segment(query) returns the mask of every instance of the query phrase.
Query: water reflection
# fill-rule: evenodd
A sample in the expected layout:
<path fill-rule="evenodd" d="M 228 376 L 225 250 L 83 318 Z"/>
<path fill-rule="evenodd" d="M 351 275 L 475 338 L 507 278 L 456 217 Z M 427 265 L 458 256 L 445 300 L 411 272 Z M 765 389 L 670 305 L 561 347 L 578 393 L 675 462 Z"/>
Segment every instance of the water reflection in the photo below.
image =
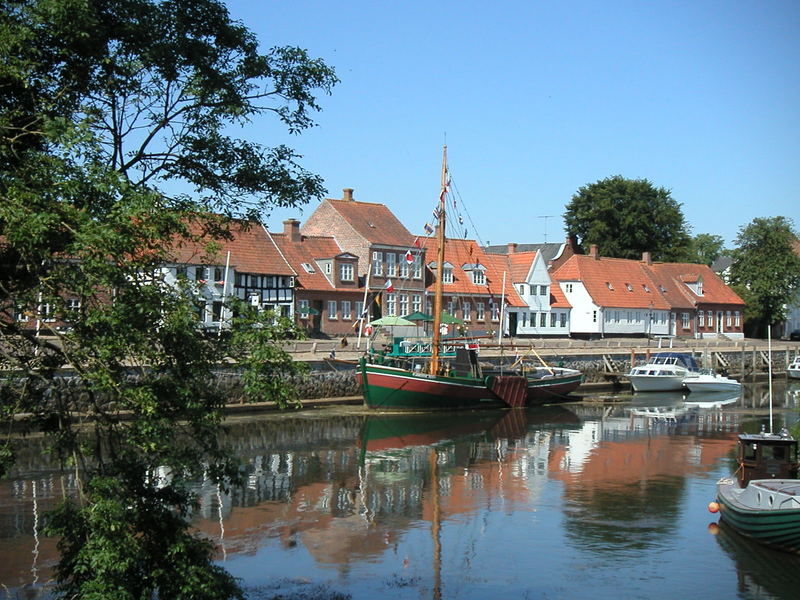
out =
<path fill-rule="evenodd" d="M 229 421 L 223 442 L 242 459 L 246 485 L 226 493 L 209 482 L 199 481 L 200 509 L 195 518 L 198 529 L 217 543 L 219 559 L 249 586 L 277 579 L 334 583 L 357 599 L 383 594 L 395 597 L 476 598 L 498 596 L 586 597 L 589 588 L 593 598 L 647 595 L 649 582 L 658 580 L 664 595 L 685 595 L 683 586 L 704 576 L 698 569 L 713 569 L 720 597 L 755 597 L 741 585 L 742 559 L 706 533 L 708 514 L 705 509 L 717 477 L 728 474 L 737 431 L 746 428 L 756 430 L 765 419 L 758 387 L 737 397 L 718 400 L 680 394 L 641 394 L 531 410 L 428 415 L 374 415 L 351 409 Z M 38 585 L 50 578 L 55 548 L 52 540 L 33 535 L 38 518 L 72 485 L 69 479 L 56 478 L 45 457 L 36 460 L 37 448 L 30 448 L 25 463 L 0 490 L 0 582 L 13 591 L 24 585 Z M 789 386 L 777 402 L 779 424 L 795 423 L 798 386 Z M 745 568 L 748 582 L 771 578 L 768 568 L 756 565 Z M 662 568 L 675 573 L 664 582 Z M 797 573 L 785 576 L 798 586 Z"/>

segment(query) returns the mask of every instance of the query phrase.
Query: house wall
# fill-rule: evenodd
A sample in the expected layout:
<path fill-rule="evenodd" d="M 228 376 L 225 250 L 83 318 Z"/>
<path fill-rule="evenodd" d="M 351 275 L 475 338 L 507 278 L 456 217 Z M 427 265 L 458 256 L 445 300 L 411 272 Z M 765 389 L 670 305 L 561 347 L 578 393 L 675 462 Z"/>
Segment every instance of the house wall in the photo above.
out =
<path fill-rule="evenodd" d="M 733 339 L 740 339 L 744 337 L 743 329 L 744 321 L 743 307 L 732 307 L 727 304 L 700 304 L 694 318 L 696 338 L 716 338 L 721 334 Z M 712 316 L 709 318 L 709 311 Z"/>
<path fill-rule="evenodd" d="M 338 291 L 306 291 L 298 292 L 298 306 L 296 314 L 296 320 L 299 325 L 310 334 L 322 334 L 332 337 L 340 337 L 357 334 L 356 326 L 359 314 L 360 305 L 363 301 L 363 293 L 357 292 L 345 292 Z M 303 301 L 307 301 L 311 307 L 319 311 L 320 315 L 304 314 L 301 309 Z M 331 311 L 331 303 L 335 303 L 335 312 Z M 349 302 L 349 307 L 345 304 Z"/>
<path fill-rule="evenodd" d="M 669 311 L 663 310 L 636 309 L 612 307 L 603 309 L 603 331 L 605 335 L 669 335 Z"/>
<path fill-rule="evenodd" d="M 547 310 L 536 310 L 516 309 L 517 319 L 517 325 L 516 332 L 512 335 L 525 336 L 569 336 L 571 327 L 569 309 L 550 309 L 548 305 Z"/>
<path fill-rule="evenodd" d="M 353 229 L 334 208 L 329 202 L 323 201 L 301 227 L 301 234 L 307 236 L 320 236 L 333 237 L 342 249 L 358 257 L 358 275 L 365 275 L 370 264 L 371 254 L 370 243 Z"/>
<path fill-rule="evenodd" d="M 602 333 L 603 317 L 601 308 L 593 302 L 592 298 L 582 283 L 577 281 L 571 282 L 558 282 L 569 303 L 573 307 L 570 313 L 571 319 L 570 334 L 597 334 Z"/>

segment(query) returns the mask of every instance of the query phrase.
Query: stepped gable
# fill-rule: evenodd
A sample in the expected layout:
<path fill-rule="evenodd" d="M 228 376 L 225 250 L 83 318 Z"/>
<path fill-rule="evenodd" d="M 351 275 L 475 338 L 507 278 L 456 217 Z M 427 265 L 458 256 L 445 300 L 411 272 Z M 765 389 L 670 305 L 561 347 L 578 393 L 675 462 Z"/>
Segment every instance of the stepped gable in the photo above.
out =
<path fill-rule="evenodd" d="M 331 234 L 325 217 L 332 218 L 337 216 L 349 225 L 357 235 L 371 243 L 391 246 L 412 247 L 415 238 L 384 204 L 365 202 L 347 199 L 325 199 L 303 227 L 303 234 L 310 235 L 322 235 Z"/>
<path fill-rule="evenodd" d="M 553 279 L 560 282 L 581 281 L 595 303 L 600 306 L 624 308 L 639 308 L 651 306 L 658 310 L 669 310 L 671 306 L 652 275 L 642 262 L 629 259 L 600 257 L 595 254 L 585 255 L 573 255 L 557 270 L 552 275 Z"/>
<path fill-rule="evenodd" d="M 225 265 L 227 257 L 227 252 L 230 251 L 230 265 L 239 273 L 255 273 L 290 276 L 297 275 L 285 259 L 262 224 L 254 221 L 233 220 L 228 226 L 232 239 L 209 240 L 201 242 L 178 240 L 174 243 L 171 253 L 175 262 L 181 264 L 210 265 Z M 193 235 L 202 235 L 203 229 L 199 223 L 193 223 L 188 226 Z M 205 245 L 212 241 L 219 247 L 213 254 L 209 254 Z"/>

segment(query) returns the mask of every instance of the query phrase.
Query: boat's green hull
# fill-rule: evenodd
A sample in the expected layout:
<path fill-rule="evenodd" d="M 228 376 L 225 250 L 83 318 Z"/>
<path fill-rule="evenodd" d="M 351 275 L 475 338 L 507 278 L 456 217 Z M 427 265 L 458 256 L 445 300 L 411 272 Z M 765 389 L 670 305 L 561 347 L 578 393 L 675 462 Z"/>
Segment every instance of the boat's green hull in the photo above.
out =
<path fill-rule="evenodd" d="M 763 510 L 745 509 L 728 500 L 723 494 L 718 494 L 721 517 L 724 521 L 738 532 L 759 542 L 793 552 L 800 552 L 800 509 L 774 510 Z"/>

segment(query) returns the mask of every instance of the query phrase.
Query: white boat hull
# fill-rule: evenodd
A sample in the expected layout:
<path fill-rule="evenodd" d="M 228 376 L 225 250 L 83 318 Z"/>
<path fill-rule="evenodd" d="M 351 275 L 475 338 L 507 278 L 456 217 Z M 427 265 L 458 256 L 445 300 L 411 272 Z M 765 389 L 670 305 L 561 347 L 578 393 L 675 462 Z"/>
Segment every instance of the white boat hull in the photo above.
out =
<path fill-rule="evenodd" d="M 737 381 L 726 377 L 715 375 L 698 375 L 700 376 L 687 377 L 683 379 L 683 385 L 693 393 L 712 392 L 736 392 L 741 390 L 741 384 Z"/>
<path fill-rule="evenodd" d="M 629 375 L 629 379 L 634 391 L 677 391 L 683 389 L 683 375 Z"/>

